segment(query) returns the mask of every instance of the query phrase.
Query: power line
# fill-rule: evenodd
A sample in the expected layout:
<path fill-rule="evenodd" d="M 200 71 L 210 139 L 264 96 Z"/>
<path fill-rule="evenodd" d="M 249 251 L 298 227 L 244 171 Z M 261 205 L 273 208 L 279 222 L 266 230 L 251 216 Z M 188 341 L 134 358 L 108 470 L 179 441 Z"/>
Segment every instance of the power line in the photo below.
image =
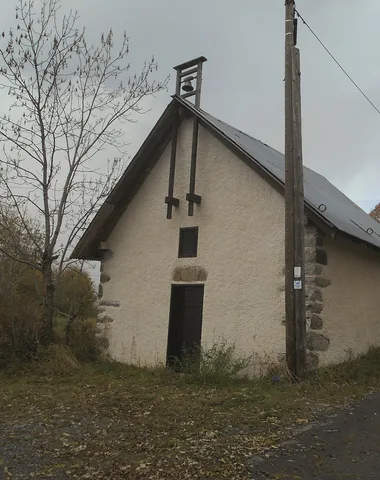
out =
<path fill-rule="evenodd" d="M 302 16 L 297 9 L 295 11 L 297 15 L 324 49 L 333 60 L 340 69 L 350 81 L 357 89 L 362 95 L 376 111 L 376 112 L 380 114 L 380 110 L 354 80 L 351 75 L 347 72 L 341 64 L 326 46 Z"/>

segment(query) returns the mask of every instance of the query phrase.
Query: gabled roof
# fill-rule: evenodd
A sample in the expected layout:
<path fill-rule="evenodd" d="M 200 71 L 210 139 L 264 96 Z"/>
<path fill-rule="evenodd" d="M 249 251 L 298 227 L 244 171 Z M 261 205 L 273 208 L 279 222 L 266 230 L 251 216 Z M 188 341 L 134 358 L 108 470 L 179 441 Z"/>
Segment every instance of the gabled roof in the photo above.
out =
<path fill-rule="evenodd" d="M 87 229 L 72 253 L 72 258 L 91 259 L 99 259 L 98 247 L 100 243 L 106 241 L 110 233 L 138 189 L 170 140 L 173 115 L 179 106 L 183 115 L 197 115 L 202 125 L 212 131 L 247 164 L 283 194 L 284 190 L 285 158 L 283 154 L 254 138 L 218 119 L 178 97 L 174 97 L 113 190 Z M 357 241 L 380 249 L 380 224 L 361 209 L 323 176 L 304 166 L 304 191 L 306 212 L 313 222 L 332 236 L 339 231 Z M 163 201 L 166 192 L 163 192 Z"/>

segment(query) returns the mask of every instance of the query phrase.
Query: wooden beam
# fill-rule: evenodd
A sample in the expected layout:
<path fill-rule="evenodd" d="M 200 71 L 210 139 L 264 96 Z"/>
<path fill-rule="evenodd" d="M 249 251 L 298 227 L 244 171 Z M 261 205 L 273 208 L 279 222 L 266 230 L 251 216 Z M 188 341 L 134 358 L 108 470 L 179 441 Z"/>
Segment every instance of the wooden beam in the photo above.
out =
<path fill-rule="evenodd" d="M 196 93 L 195 106 L 196 108 L 200 108 L 201 89 L 202 83 L 202 69 L 203 63 L 200 61 L 198 64 L 197 68 L 196 83 Z"/>
<path fill-rule="evenodd" d="M 198 67 L 197 66 L 195 67 L 190 69 L 182 72 L 178 75 L 180 75 L 180 77 L 184 77 L 192 74 L 197 72 Z"/>
<path fill-rule="evenodd" d="M 195 191 L 196 169 L 197 154 L 198 144 L 198 139 L 199 123 L 198 118 L 195 114 L 194 119 L 193 128 L 192 147 L 191 158 L 190 173 L 190 177 L 189 192 L 190 198 L 193 198 Z M 193 216 L 194 210 L 194 201 L 189 199 L 188 210 L 188 216 Z"/>
<path fill-rule="evenodd" d="M 201 56 L 194 59 L 178 65 L 173 68 L 176 70 L 184 70 L 198 64 L 199 62 L 203 62 L 207 61 L 207 58 L 203 56 Z"/>
<path fill-rule="evenodd" d="M 166 198 L 165 196 L 165 202 L 169 207 L 169 205 L 177 207 L 179 206 L 179 199 L 175 198 L 176 197 L 171 197 L 167 196 Z"/>
<path fill-rule="evenodd" d="M 175 174 L 176 154 L 177 148 L 178 128 L 179 120 L 179 112 L 178 108 L 177 108 L 173 118 L 172 142 L 171 143 L 171 152 L 169 172 L 168 193 L 167 197 L 164 199 L 167 204 L 167 219 L 172 219 L 172 210 L 173 206 L 178 207 L 179 200 L 177 204 L 173 201 Z M 167 203 L 166 199 L 171 199 L 171 201 Z"/>
<path fill-rule="evenodd" d="M 180 96 L 181 92 L 181 72 L 179 71 L 177 71 L 176 84 L 176 88 L 175 93 L 176 91 L 176 95 Z"/>
<path fill-rule="evenodd" d="M 201 196 L 196 194 L 192 194 L 188 193 L 187 195 L 186 193 L 186 200 L 190 202 L 196 203 L 197 204 L 201 204 Z"/>
<path fill-rule="evenodd" d="M 181 98 L 187 98 L 193 96 L 197 94 L 197 91 L 194 89 L 193 91 L 185 93 L 186 94 L 181 94 Z"/>

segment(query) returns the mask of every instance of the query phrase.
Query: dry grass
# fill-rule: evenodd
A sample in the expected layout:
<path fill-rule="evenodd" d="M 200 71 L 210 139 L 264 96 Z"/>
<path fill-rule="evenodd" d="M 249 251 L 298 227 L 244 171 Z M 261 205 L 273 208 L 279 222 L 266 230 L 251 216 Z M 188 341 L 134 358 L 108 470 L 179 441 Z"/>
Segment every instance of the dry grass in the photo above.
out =
<path fill-rule="evenodd" d="M 245 480 L 249 478 L 245 465 L 246 459 L 275 446 L 289 435 L 295 425 L 309 422 L 317 412 L 354 400 L 380 387 L 380 350 L 372 350 L 367 356 L 336 367 L 324 370 L 298 385 L 291 384 L 285 379 L 275 382 L 270 378 L 253 381 L 232 381 L 204 384 L 195 376 L 172 374 L 164 370 L 151 371 L 114 364 L 101 364 L 86 366 L 58 376 L 51 376 L 41 367 L 21 373 L 0 375 L 0 478 L 50 478 L 131 479 L 234 479 Z"/>

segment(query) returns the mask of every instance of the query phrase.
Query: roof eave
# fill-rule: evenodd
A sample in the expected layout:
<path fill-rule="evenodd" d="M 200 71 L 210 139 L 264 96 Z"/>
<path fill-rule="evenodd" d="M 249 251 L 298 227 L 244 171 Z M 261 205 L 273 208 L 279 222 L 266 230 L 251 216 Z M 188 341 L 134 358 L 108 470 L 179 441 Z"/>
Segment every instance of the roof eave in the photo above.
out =
<path fill-rule="evenodd" d="M 108 230 L 104 228 L 104 223 L 112 223 L 112 217 L 117 215 L 126 206 L 121 207 L 126 196 L 126 191 L 125 184 L 133 182 L 134 178 L 142 180 L 141 171 L 141 165 L 146 165 L 150 159 L 154 160 L 157 155 L 152 152 L 158 144 L 168 136 L 169 121 L 176 106 L 174 101 L 171 101 L 144 142 L 109 195 L 92 220 L 71 254 L 70 258 L 74 259 L 93 260 L 102 260 L 97 248 L 100 241 L 105 240 L 100 238 L 102 232 Z M 128 193 L 128 198 L 127 205 L 134 195 Z"/>

